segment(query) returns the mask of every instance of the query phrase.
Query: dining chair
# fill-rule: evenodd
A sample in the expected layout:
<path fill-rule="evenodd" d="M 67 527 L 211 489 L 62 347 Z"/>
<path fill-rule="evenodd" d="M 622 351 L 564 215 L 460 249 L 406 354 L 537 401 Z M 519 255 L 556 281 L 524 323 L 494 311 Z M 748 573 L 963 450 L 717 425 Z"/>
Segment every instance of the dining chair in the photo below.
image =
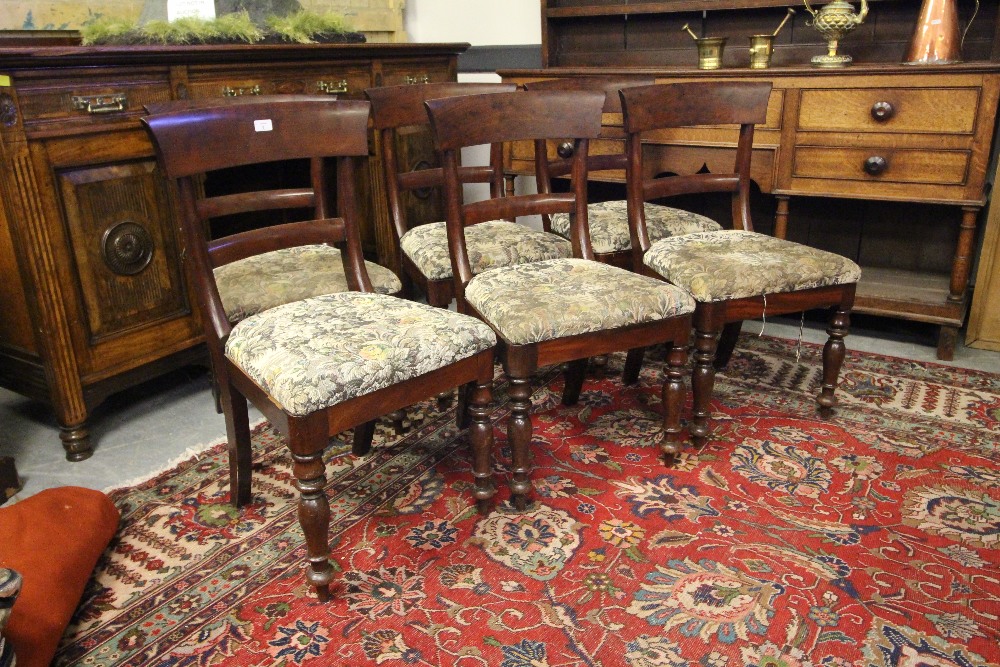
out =
<path fill-rule="evenodd" d="M 634 264 L 686 290 L 695 300 L 692 387 L 694 409 L 689 429 L 693 442 L 700 447 L 707 439 L 709 414 L 720 336 L 727 330 L 727 360 L 743 320 L 820 308 L 832 308 L 823 355 L 822 383 L 816 400 L 822 417 L 829 417 L 836 404 L 835 390 L 846 351 L 844 343 L 861 268 L 853 261 L 839 255 L 753 231 L 749 202 L 751 157 L 755 124 L 764 122 L 771 88 L 770 82 L 700 82 L 624 88 L 620 91 L 628 159 L 626 172 L 628 209 Z M 643 134 L 670 127 L 735 125 L 739 127 L 732 173 L 706 173 L 647 177 L 643 171 Z M 648 234 L 644 203 L 653 199 L 693 193 L 731 193 L 732 229 L 700 232 L 653 241 Z M 636 372 L 642 351 L 631 352 L 626 366 Z"/>
<path fill-rule="evenodd" d="M 368 156 L 368 102 L 297 98 L 150 115 L 142 120 L 151 134 L 163 173 L 175 183 L 187 255 L 186 270 L 197 295 L 207 343 L 219 380 L 227 428 L 231 499 L 238 507 L 250 502 L 251 447 L 247 401 L 252 402 L 285 438 L 293 458 L 292 470 L 300 496 L 298 515 L 307 543 L 307 579 L 321 600 L 328 600 L 332 575 L 328 535 L 330 516 L 323 453 L 332 436 L 354 427 L 355 448 L 367 449 L 376 417 L 457 386 L 465 388 L 458 408 L 473 448 L 474 497 L 483 512 L 494 493 L 490 460 L 493 438 L 487 411 L 491 401 L 495 336 L 489 327 L 468 316 L 375 292 L 361 254 L 354 185 L 359 160 Z M 336 244 L 349 289 L 275 306 L 232 323 L 221 300 L 216 269 L 268 252 L 316 244 Z M 303 158 L 313 163 L 314 192 L 278 190 L 205 197 L 200 186 L 203 175 L 223 168 Z M 336 165 L 336 217 L 328 217 L 330 205 L 316 206 L 317 218 L 243 232 L 214 243 L 206 238 L 204 220 L 216 215 L 308 205 L 324 191 L 330 165 Z"/>
<path fill-rule="evenodd" d="M 656 279 L 596 261 L 587 232 L 587 201 L 586 196 L 588 141 L 599 136 L 605 93 L 590 91 L 528 91 L 427 100 L 426 104 L 436 148 L 440 151 L 445 182 L 447 232 L 459 312 L 471 313 L 491 326 L 499 339 L 497 351 L 509 383 L 510 414 L 507 427 L 512 463 L 511 491 L 514 506 L 521 511 L 527 506 L 530 489 L 531 379 L 537 368 L 568 362 L 562 403 L 573 405 L 580 395 L 588 357 L 659 343 L 670 343 L 668 367 L 662 390 L 663 432 L 660 448 L 667 461 L 680 450 L 680 412 L 685 396 L 682 380 L 694 302 L 683 290 Z M 568 137 L 574 147 L 570 192 L 509 195 L 468 203 L 464 202 L 459 158 L 462 148 L 486 144 L 495 146 L 514 141 L 533 141 L 536 150 L 543 150 L 546 140 Z M 542 214 L 570 213 L 573 248 L 579 248 L 579 256 L 495 268 L 474 274 L 467 237 L 483 221 Z"/>
<path fill-rule="evenodd" d="M 588 160 L 588 172 L 614 171 L 619 173 L 612 177 L 623 178 L 626 160 L 622 139 L 620 120 L 622 109 L 618 91 L 625 87 L 651 85 L 656 81 L 653 77 L 594 75 L 590 76 L 555 78 L 523 83 L 525 90 L 586 90 L 603 91 L 606 95 L 603 113 L 610 114 L 609 123 L 602 126 L 601 136 L 591 145 Z M 631 237 L 628 224 L 626 198 L 598 202 L 590 201 L 588 208 L 589 231 L 596 259 L 624 268 L 632 269 Z M 694 232 L 722 229 L 718 223 L 703 215 L 677 208 L 646 201 L 645 210 L 648 232 L 653 241 L 672 236 Z M 546 162 L 536 164 L 536 171 L 544 175 L 538 179 L 538 191 L 553 192 L 553 179 L 569 175 L 572 163 L 570 158 L 571 146 L 567 143 L 552 142 L 557 144 L 555 156 L 548 153 Z M 551 216 L 543 216 L 543 228 L 570 239 L 570 220 L 567 214 L 555 214 Z"/>
<path fill-rule="evenodd" d="M 445 82 L 441 83 L 409 84 L 366 89 L 365 93 L 372 105 L 372 123 L 380 137 L 379 146 L 385 174 L 385 185 L 390 217 L 399 257 L 398 274 L 403 277 L 405 290 L 409 290 L 412 282 L 418 287 L 431 305 L 447 307 L 454 298 L 454 284 L 445 223 L 442 218 L 428 224 L 410 225 L 406 195 L 439 198 L 443 181 L 441 166 L 433 164 L 409 164 L 400 141 L 404 132 L 427 131 L 428 120 L 424 102 L 430 99 L 473 94 L 512 92 L 517 89 L 514 84 Z M 467 239 L 471 269 L 475 273 L 498 267 L 571 256 L 572 250 L 569 241 L 557 235 L 508 220 L 499 219 L 486 221 L 468 232 Z M 461 183 L 488 183 L 491 197 L 502 196 L 504 192 L 503 151 L 497 146 L 492 151 L 488 165 L 459 168 Z"/>

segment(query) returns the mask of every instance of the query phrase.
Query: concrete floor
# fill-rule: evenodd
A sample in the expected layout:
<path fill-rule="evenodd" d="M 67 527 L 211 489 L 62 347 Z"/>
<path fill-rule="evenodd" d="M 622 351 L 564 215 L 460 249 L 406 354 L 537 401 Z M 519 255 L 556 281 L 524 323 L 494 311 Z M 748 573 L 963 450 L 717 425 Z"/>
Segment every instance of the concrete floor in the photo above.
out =
<path fill-rule="evenodd" d="M 175 372 L 111 397 L 94 411 L 91 430 L 95 450 L 92 457 L 83 462 L 67 463 L 58 435 L 58 427 L 46 406 L 0 388 L 0 456 L 13 456 L 24 487 L 15 498 L 22 498 L 49 487 L 75 485 L 104 490 L 147 478 L 198 451 L 225 438 L 224 418 L 215 412 L 208 376 L 203 370 L 192 368 Z M 849 350 L 858 350 L 908 358 L 921 362 L 936 363 L 1000 373 L 1000 353 L 968 348 L 960 344 L 953 362 L 938 362 L 935 356 L 936 328 L 911 322 L 855 316 L 851 333 L 847 340 Z M 765 334 L 795 339 L 799 333 L 798 319 L 783 318 L 767 322 Z M 807 321 L 804 331 L 805 341 L 823 343 L 826 339 L 823 323 Z M 760 322 L 745 322 L 743 332 L 756 334 L 760 330 Z M 251 416 L 252 423 L 262 418 L 255 410 Z"/>

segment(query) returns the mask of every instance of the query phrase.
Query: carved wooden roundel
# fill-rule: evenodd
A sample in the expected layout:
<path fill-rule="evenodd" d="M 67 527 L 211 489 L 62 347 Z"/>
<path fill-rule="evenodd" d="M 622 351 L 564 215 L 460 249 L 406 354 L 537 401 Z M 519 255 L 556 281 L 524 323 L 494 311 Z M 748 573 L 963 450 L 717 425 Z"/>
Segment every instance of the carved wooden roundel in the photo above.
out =
<path fill-rule="evenodd" d="M 425 188 L 419 188 L 412 190 L 412 194 L 418 199 L 425 200 L 431 196 L 433 189 L 429 187 Z M 420 160 L 411 167 L 411 171 L 419 171 L 431 167 L 431 163 L 426 160 Z"/>
<path fill-rule="evenodd" d="M 16 124 L 17 116 L 17 109 L 12 96 L 5 94 L 0 94 L 0 122 L 5 126 L 12 126 Z"/>
<path fill-rule="evenodd" d="M 131 221 L 126 221 L 111 226 L 105 231 L 102 241 L 102 256 L 107 266 L 114 272 L 120 275 L 134 275 L 140 273 L 151 262 L 153 251 L 153 241 L 148 231 L 140 225 Z"/>

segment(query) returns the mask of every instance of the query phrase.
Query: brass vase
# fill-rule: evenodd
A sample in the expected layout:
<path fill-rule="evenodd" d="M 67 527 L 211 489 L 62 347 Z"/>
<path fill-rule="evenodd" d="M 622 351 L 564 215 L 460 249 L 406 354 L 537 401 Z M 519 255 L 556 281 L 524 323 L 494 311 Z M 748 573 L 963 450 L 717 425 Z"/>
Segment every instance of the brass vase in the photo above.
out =
<path fill-rule="evenodd" d="M 845 0 L 835 0 L 825 5 L 818 10 L 812 9 L 808 0 L 804 0 L 806 9 L 813 15 L 812 21 L 807 21 L 805 25 L 811 25 L 827 40 L 828 54 L 815 56 L 810 60 L 814 66 L 829 68 L 844 67 L 852 62 L 852 56 L 837 53 L 839 41 L 863 22 L 869 11 L 867 0 L 861 0 L 861 11 L 856 14 L 852 5 Z"/>

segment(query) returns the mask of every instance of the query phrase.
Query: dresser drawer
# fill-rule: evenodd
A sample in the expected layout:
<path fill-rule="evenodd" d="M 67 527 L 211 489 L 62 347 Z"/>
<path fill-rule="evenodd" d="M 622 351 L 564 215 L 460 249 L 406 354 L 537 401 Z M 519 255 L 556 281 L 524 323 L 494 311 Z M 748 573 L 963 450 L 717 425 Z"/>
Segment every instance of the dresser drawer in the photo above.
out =
<path fill-rule="evenodd" d="M 971 135 L 974 131 L 981 95 L 980 87 L 955 87 L 951 88 L 879 88 L 805 89 L 801 93 L 797 127 L 799 131 L 822 132 L 938 133 Z"/>
<path fill-rule="evenodd" d="M 835 190 L 837 181 L 852 181 L 958 186 L 966 184 L 971 152 L 959 150 L 952 151 L 905 149 L 834 148 L 821 146 L 801 146 L 795 148 L 791 175 L 796 178 L 822 179 L 831 182 L 826 185 Z"/>
<path fill-rule="evenodd" d="M 31 136 L 87 131 L 88 126 L 98 130 L 115 121 L 136 120 L 143 114 L 143 104 L 171 100 L 171 91 L 168 77 L 165 71 L 151 73 L 138 73 L 116 76 L 111 80 L 107 75 L 36 79 L 20 83 L 17 88 L 19 108 L 25 130 Z"/>
<path fill-rule="evenodd" d="M 446 64 L 439 61 L 414 60 L 410 61 L 383 63 L 380 86 L 443 82 L 454 80 Z"/>
<path fill-rule="evenodd" d="M 367 66 L 318 65 L 314 67 L 307 66 L 241 69 L 207 70 L 199 71 L 192 69 L 188 77 L 190 97 L 194 99 L 249 95 L 297 94 L 311 94 L 324 93 L 335 94 L 340 98 L 362 98 L 364 90 L 371 86 L 371 69 Z"/>

